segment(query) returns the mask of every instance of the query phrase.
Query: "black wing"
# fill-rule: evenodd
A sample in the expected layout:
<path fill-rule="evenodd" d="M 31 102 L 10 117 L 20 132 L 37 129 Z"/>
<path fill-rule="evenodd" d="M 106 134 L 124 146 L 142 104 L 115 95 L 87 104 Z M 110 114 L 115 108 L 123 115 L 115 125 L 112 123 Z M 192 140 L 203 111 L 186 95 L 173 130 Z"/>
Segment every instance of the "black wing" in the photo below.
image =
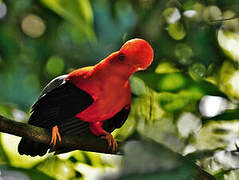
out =
<path fill-rule="evenodd" d="M 47 93 L 40 98 L 38 100 L 33 106 L 32 108 L 32 112 L 31 116 L 29 120 L 29 124 L 30 124 L 41 127 L 47 128 L 51 128 L 56 125 L 58 125 L 66 121 L 66 122 L 71 121 L 71 118 L 85 109 L 92 104 L 94 100 L 92 98 L 89 94 L 73 85 L 71 82 L 67 81 L 66 82 L 58 87 Z"/>
<path fill-rule="evenodd" d="M 32 108 L 32 113 L 29 120 L 29 124 L 37 126 L 48 129 L 50 129 L 56 125 L 60 126 L 60 133 L 75 133 L 75 131 L 79 133 L 89 132 L 88 123 L 79 120 L 74 118 L 74 115 L 82 111 L 92 104 L 94 100 L 92 98 L 89 94 L 82 90 L 74 86 L 71 82 L 67 81 L 62 81 L 61 84 L 58 77 L 57 80 L 53 81 L 46 86 L 37 101 Z M 20 154 L 24 154 L 34 156 L 39 155 L 41 156 L 45 154 L 50 147 L 51 146 L 39 143 L 26 139 L 22 138 L 18 146 L 18 150 Z"/>
<path fill-rule="evenodd" d="M 82 111 L 92 104 L 94 100 L 92 98 L 89 94 L 82 90 L 76 87 L 70 82 L 65 80 L 66 76 L 62 76 L 57 78 L 48 84 L 44 89 L 37 101 L 32 108 L 32 113 L 29 120 L 29 124 L 41 127 L 43 128 L 50 129 L 56 125 L 58 125 L 59 130 L 61 134 L 67 134 L 76 136 L 81 135 L 92 136 L 89 126 L 88 122 L 82 121 L 74 116 Z M 27 139 L 22 138 L 21 142 L 19 143 L 18 150 L 20 154 L 25 154 L 33 156 L 40 155 L 44 155 L 50 147 L 50 146 L 31 141 Z M 106 131 L 111 132 L 115 129 L 119 128 L 123 125 L 126 120 L 129 113 L 129 109 L 124 108 L 113 117 L 108 120 L 104 121 L 103 127 Z M 65 150 L 58 149 L 57 151 L 61 153 L 64 152 L 71 151 L 64 149 Z"/>
<path fill-rule="evenodd" d="M 125 122 L 127 119 L 130 112 L 130 106 L 129 108 L 128 106 L 124 108 L 118 113 L 113 117 L 108 120 L 104 121 L 103 125 L 103 129 L 107 131 L 108 132 L 112 132 L 117 128 L 118 128 L 122 127 Z"/>

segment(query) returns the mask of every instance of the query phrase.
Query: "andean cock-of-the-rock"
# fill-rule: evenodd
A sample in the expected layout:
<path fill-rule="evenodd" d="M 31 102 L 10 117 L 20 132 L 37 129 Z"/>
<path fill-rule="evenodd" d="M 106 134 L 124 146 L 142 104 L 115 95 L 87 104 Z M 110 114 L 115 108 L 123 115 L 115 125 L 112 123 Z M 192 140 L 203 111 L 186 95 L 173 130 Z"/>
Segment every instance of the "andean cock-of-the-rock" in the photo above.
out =
<path fill-rule="evenodd" d="M 117 147 L 117 143 L 111 134 L 116 128 L 120 128 L 126 121 L 130 111 L 131 97 L 131 92 L 129 80 L 130 76 L 137 71 L 144 70 L 150 65 L 153 60 L 153 50 L 149 43 L 142 39 L 137 38 L 127 41 L 118 51 L 111 54 L 94 66 L 85 67 L 75 70 L 69 74 L 60 76 L 52 80 L 43 90 L 38 99 L 32 107 L 31 115 L 28 123 L 32 125 L 52 130 L 51 145 L 42 144 L 25 138 L 22 138 L 18 146 L 18 151 L 21 155 L 40 156 L 44 156 L 49 149 L 58 153 L 70 151 L 70 149 L 59 149 L 53 148 L 57 141 L 61 141 L 61 135 L 66 134 L 73 136 L 87 136 L 91 135 L 98 136 L 107 140 L 109 146 L 115 151 Z"/>

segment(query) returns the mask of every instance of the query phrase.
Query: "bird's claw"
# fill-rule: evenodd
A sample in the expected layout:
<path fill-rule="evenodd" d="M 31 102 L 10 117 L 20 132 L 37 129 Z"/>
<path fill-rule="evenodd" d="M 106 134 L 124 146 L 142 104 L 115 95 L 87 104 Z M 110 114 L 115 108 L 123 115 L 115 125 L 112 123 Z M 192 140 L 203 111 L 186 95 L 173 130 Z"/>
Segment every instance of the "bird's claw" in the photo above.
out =
<path fill-rule="evenodd" d="M 58 129 L 57 125 L 53 127 L 52 130 L 52 136 L 50 144 L 54 146 L 55 146 L 55 145 L 57 141 L 57 138 L 61 143 L 61 137 L 59 132 Z"/>
<path fill-rule="evenodd" d="M 112 145 L 112 152 L 115 152 L 117 150 L 118 146 L 117 142 L 115 141 L 113 137 L 110 133 L 107 133 L 102 136 L 101 137 L 102 139 L 106 139 L 108 143 L 108 151 Z"/>

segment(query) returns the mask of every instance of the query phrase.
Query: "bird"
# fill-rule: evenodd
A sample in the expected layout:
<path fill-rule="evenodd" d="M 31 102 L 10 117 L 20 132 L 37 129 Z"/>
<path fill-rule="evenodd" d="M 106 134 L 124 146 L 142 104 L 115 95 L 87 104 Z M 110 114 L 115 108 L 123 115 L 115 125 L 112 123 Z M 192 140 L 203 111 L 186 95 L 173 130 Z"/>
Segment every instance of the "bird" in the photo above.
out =
<path fill-rule="evenodd" d="M 109 148 L 110 146 L 114 152 L 117 148 L 117 143 L 111 134 L 116 128 L 120 128 L 126 121 L 130 111 L 131 99 L 131 91 L 129 79 L 132 74 L 138 71 L 147 69 L 153 60 L 154 52 L 151 46 L 146 40 L 139 38 L 136 38 L 126 41 L 119 50 L 109 55 L 94 66 L 83 67 L 75 70 L 67 74 L 57 77 L 48 83 L 41 93 L 37 100 L 31 108 L 31 114 L 28 123 L 29 124 L 51 130 L 51 141 L 49 145 L 33 141 L 23 137 L 18 144 L 18 151 L 20 155 L 41 156 L 45 155 L 49 151 L 56 151 L 54 147 L 57 141 L 61 142 L 62 134 L 73 136 L 83 136 L 89 134 L 99 137 L 106 140 Z M 68 149 L 58 149 L 58 152 L 63 153 L 72 150 Z"/>

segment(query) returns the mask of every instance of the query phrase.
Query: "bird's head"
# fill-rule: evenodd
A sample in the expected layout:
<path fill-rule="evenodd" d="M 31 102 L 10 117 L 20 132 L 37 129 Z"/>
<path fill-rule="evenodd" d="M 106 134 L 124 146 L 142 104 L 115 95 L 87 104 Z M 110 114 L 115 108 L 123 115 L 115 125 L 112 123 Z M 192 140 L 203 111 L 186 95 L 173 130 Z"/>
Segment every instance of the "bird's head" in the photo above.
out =
<path fill-rule="evenodd" d="M 153 50 L 149 43 L 142 39 L 136 38 L 126 42 L 121 48 L 119 52 L 118 50 L 117 56 L 118 60 L 122 62 L 121 63 L 128 65 L 135 68 L 135 71 L 142 70 L 144 70 L 152 63 L 153 59 Z"/>
<path fill-rule="evenodd" d="M 136 38 L 128 41 L 121 47 L 119 51 L 113 53 L 103 60 L 98 64 L 96 66 L 95 70 L 99 69 L 98 70 L 107 74 L 109 73 L 110 70 L 111 76 L 114 72 L 118 77 L 120 75 L 128 77 L 133 73 L 140 70 L 144 70 L 152 63 L 153 59 L 153 54 L 154 56 L 153 50 L 149 43 L 142 39 Z"/>

